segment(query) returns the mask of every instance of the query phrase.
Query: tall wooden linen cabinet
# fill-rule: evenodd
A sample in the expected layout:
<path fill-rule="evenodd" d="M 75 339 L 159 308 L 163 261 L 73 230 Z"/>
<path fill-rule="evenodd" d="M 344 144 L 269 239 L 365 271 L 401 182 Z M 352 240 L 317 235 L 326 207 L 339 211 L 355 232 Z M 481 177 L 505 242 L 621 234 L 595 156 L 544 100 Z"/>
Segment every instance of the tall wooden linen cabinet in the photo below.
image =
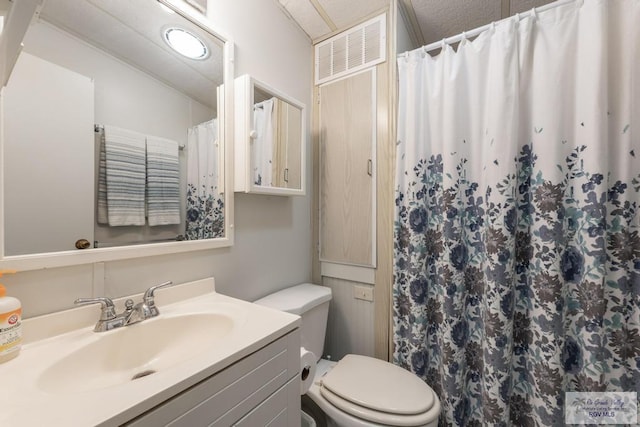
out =
<path fill-rule="evenodd" d="M 314 280 L 332 289 L 333 297 L 331 302 L 325 352 L 336 360 L 349 353 L 369 355 L 385 360 L 389 359 L 389 308 L 392 267 L 393 158 L 395 147 L 390 130 L 392 121 L 391 102 L 391 67 L 395 63 L 388 60 L 387 25 L 388 10 L 381 14 L 316 45 L 316 82 L 314 106 L 314 183 L 315 187 L 317 252 L 314 262 Z"/>

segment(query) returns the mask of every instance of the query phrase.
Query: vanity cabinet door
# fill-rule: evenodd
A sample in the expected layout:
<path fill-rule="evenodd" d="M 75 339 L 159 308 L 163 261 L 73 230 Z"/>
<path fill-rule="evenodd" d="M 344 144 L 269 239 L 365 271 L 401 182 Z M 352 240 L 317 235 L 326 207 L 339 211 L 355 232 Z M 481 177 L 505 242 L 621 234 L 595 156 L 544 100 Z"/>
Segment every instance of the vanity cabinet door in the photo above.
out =
<path fill-rule="evenodd" d="M 300 422 L 301 415 L 299 406 L 300 402 L 300 388 L 298 378 L 293 378 L 284 386 L 237 422 L 233 426 L 242 427 L 267 426 L 279 427 L 282 426 L 297 426 Z"/>
<path fill-rule="evenodd" d="M 236 424 L 243 425 L 266 425 L 273 420 L 284 418 L 288 422 L 272 424 L 281 427 L 298 426 L 300 403 L 298 374 L 300 362 L 300 340 L 299 329 L 290 333 L 177 395 L 125 425 L 143 427 L 154 427 L 161 426 L 182 427 L 205 426 L 227 427 Z M 266 420 L 265 424 L 261 421 L 255 424 L 256 420 Z M 296 419 L 292 418 L 293 413 L 297 414 Z M 297 394 L 296 398 L 291 397 Z"/>

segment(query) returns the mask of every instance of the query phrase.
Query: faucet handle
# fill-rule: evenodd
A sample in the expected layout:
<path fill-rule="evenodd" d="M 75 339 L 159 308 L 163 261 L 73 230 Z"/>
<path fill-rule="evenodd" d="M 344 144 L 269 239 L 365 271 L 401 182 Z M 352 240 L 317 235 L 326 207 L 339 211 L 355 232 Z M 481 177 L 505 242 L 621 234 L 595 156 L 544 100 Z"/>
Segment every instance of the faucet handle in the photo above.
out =
<path fill-rule="evenodd" d="M 146 290 L 144 294 L 143 299 L 148 305 L 153 305 L 154 301 L 155 291 L 161 288 L 163 288 L 168 287 L 173 285 L 173 281 L 169 281 L 153 286 L 152 286 Z"/>
<path fill-rule="evenodd" d="M 115 307 L 113 302 L 110 298 L 106 297 L 98 297 L 94 298 L 79 298 L 74 301 L 74 304 L 82 305 L 101 303 L 101 315 L 100 320 L 113 320 L 116 316 Z"/>
<path fill-rule="evenodd" d="M 154 301 L 155 291 L 158 289 L 168 287 L 173 285 L 173 281 L 169 281 L 156 285 L 152 286 L 144 292 L 143 300 L 147 305 L 152 306 L 154 305 Z"/>
<path fill-rule="evenodd" d="M 143 296 L 142 309 L 144 310 L 143 319 L 154 317 L 159 315 L 159 311 L 155 304 L 154 298 L 155 296 L 154 292 L 158 289 L 170 286 L 174 283 L 172 281 L 168 281 L 157 285 L 153 286 L 146 290 Z"/>

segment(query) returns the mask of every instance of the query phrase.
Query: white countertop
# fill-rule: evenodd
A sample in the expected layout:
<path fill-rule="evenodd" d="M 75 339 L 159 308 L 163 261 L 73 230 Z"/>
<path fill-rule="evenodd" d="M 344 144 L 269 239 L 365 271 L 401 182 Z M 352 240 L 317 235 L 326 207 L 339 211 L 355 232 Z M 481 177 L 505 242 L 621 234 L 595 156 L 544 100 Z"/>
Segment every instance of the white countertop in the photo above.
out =
<path fill-rule="evenodd" d="M 156 301 L 160 314 L 159 318 L 191 313 L 205 313 L 209 310 L 221 308 L 233 311 L 237 321 L 229 334 L 214 343 L 204 352 L 196 354 L 185 362 L 175 365 L 143 378 L 104 388 L 80 392 L 69 391 L 57 392 L 46 391 L 38 383 L 43 374 L 49 367 L 75 351 L 100 338 L 100 334 L 110 334 L 118 331 L 95 333 L 93 327 L 100 311 L 93 307 L 85 307 L 26 320 L 23 322 L 25 343 L 18 357 L 0 365 L 0 427 L 117 426 L 143 413 L 175 395 L 230 365 L 298 327 L 300 323 L 300 317 L 215 293 L 213 277 L 158 291 Z M 135 296 L 134 301 L 139 301 L 141 296 Z M 90 317 L 92 324 L 86 325 Z"/>

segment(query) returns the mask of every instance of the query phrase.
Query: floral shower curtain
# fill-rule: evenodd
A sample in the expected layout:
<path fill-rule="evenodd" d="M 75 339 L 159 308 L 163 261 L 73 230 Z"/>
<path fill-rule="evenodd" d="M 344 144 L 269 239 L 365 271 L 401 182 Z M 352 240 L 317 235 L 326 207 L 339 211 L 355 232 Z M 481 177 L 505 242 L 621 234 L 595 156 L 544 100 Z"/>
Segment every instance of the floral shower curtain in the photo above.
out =
<path fill-rule="evenodd" d="M 196 240 L 220 237 L 224 236 L 224 196 L 220 193 L 222 175 L 219 164 L 222 155 L 218 141 L 218 135 L 217 118 L 195 126 L 188 130 L 188 140 L 187 149 L 188 153 L 187 170 L 187 205 L 185 239 L 190 240 Z"/>
<path fill-rule="evenodd" d="M 399 98 L 393 294 L 394 362 L 416 373 L 435 389 L 443 404 L 441 425 L 472 426 L 564 426 L 564 400 L 566 391 L 640 391 L 640 29 L 640 0 L 583 0 L 524 18 L 501 21 L 472 41 L 462 41 L 456 50 L 448 46 L 434 58 L 419 49 L 398 58 Z"/>

